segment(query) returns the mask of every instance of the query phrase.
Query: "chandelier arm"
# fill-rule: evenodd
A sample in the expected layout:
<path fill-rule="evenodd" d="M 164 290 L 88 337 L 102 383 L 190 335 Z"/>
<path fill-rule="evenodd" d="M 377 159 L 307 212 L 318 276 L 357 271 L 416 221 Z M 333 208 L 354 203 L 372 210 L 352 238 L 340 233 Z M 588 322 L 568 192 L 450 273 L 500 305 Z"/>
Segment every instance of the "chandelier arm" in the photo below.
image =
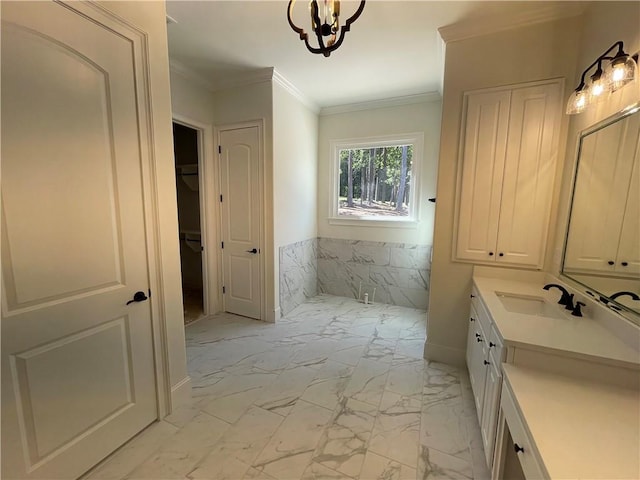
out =
<path fill-rule="evenodd" d="M 327 56 L 324 52 L 327 51 L 327 47 L 325 45 L 322 33 L 322 24 L 319 15 L 319 10 L 317 0 L 312 0 L 311 5 L 311 13 L 312 19 L 315 24 L 314 32 L 318 41 L 319 51 Z M 308 49 L 310 44 L 307 44 Z"/>
<path fill-rule="evenodd" d="M 340 47 L 344 39 L 346 32 L 350 31 L 350 27 L 352 23 L 356 21 L 361 14 L 365 6 L 366 0 L 361 0 L 359 7 L 355 13 L 345 22 L 345 26 L 340 29 L 340 35 L 334 44 L 326 48 L 327 52 L 329 53 L 324 55 L 328 57 L 330 53 Z"/>

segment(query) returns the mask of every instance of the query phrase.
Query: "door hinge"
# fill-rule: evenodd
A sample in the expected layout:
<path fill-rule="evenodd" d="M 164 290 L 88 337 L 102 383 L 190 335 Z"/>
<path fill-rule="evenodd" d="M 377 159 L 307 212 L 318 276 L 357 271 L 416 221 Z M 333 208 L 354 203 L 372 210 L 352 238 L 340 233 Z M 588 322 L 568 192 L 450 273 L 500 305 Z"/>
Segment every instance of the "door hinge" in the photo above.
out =
<path fill-rule="evenodd" d="M 223 196 L 224 195 L 220 194 L 220 202 L 223 202 Z"/>
<path fill-rule="evenodd" d="M 221 246 L 223 250 L 224 247 L 224 242 L 221 242 Z"/>
<path fill-rule="evenodd" d="M 222 152 L 222 148 L 220 144 L 218 147 L 218 153 L 221 154 Z"/>
<path fill-rule="evenodd" d="M 224 285 L 222 288 L 222 293 L 225 294 L 226 292 L 226 288 Z"/>

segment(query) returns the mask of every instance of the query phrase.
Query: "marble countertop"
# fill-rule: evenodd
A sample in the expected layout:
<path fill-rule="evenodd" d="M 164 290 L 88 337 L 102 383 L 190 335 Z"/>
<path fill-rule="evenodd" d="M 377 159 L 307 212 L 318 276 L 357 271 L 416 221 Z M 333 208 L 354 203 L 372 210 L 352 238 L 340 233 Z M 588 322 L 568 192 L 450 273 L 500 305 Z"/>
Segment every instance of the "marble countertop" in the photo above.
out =
<path fill-rule="evenodd" d="M 569 479 L 609 479 L 616 478 L 639 479 L 640 473 L 640 391 L 593 382 L 516 366 L 503 364 L 504 378 L 515 399 L 520 416 L 542 460 L 550 478 Z"/>
<path fill-rule="evenodd" d="M 531 349 L 552 350 L 578 358 L 593 358 L 603 363 L 640 369 L 640 352 L 629 345 L 599 322 L 588 316 L 588 309 L 585 317 L 573 317 L 567 312 L 560 318 L 554 318 L 509 312 L 505 308 L 495 292 L 500 292 L 541 297 L 550 303 L 555 305 L 561 293 L 556 290 L 546 291 L 542 289 L 543 283 L 536 281 L 526 281 L 474 275 L 473 281 L 496 325 L 506 345 L 525 346 Z M 564 312 L 563 307 L 558 304 L 558 309 Z"/>

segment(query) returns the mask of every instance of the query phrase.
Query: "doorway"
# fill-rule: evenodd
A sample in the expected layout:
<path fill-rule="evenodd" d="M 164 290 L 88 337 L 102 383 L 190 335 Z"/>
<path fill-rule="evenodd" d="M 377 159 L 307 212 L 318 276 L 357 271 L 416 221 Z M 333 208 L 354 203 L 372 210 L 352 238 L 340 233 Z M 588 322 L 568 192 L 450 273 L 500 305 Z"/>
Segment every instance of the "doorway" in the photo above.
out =
<path fill-rule="evenodd" d="M 202 151 L 201 132 L 195 128 L 173 121 L 174 155 L 176 173 L 176 185 L 182 284 L 184 316 L 185 325 L 200 319 L 208 313 L 206 283 L 205 279 L 207 271 L 205 266 L 203 250 L 201 211 L 201 165 Z"/>

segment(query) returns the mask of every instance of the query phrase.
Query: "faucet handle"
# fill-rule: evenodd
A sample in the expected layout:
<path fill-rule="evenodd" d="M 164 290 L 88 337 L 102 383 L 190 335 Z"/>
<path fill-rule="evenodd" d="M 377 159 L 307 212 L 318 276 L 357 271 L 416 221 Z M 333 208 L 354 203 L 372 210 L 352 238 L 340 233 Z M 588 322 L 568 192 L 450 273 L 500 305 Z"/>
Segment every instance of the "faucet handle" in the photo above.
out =
<path fill-rule="evenodd" d="M 567 310 L 571 310 L 575 309 L 573 301 L 574 297 L 574 294 L 566 294 L 565 297 L 564 302 L 561 304 L 565 305 L 565 309 Z"/>
<path fill-rule="evenodd" d="M 573 316 L 582 317 L 581 306 L 586 306 L 586 304 L 580 301 L 577 301 L 571 313 Z"/>

